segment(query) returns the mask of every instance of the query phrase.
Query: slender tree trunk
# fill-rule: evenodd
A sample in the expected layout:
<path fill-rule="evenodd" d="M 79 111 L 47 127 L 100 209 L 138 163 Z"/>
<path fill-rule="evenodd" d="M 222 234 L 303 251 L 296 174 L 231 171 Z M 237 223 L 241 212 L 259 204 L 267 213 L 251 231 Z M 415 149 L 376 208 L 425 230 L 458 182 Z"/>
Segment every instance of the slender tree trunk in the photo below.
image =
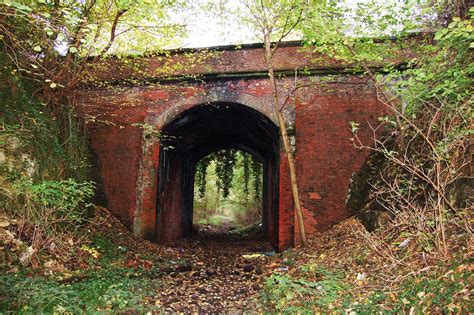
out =
<path fill-rule="evenodd" d="M 297 216 L 300 234 L 301 242 L 303 246 L 307 246 L 307 242 L 306 235 L 299 197 L 295 163 L 293 153 L 292 154 L 284 119 L 280 109 L 277 87 L 274 72 L 272 59 L 273 55 L 269 33 L 265 32 L 264 37 L 265 55 L 271 87 L 272 87 L 273 103 L 274 110 L 277 116 L 280 131 L 286 155 L 288 160 L 290 177 L 292 194 L 293 196 L 294 204 Z"/>

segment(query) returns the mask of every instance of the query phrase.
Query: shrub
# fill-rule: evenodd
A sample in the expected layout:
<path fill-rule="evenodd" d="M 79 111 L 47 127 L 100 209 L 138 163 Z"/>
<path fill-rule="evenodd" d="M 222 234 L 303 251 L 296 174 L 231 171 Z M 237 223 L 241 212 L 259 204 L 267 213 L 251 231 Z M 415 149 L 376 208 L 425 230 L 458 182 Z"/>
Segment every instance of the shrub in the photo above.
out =
<path fill-rule="evenodd" d="M 135 272 L 127 268 L 111 265 L 104 265 L 102 269 L 96 270 L 86 269 L 87 273 L 76 275 L 76 280 L 70 281 L 63 279 L 58 279 L 28 275 L 24 272 L 0 275 L 0 294 L 3 298 L 0 302 L 0 313 L 6 312 L 35 313 L 54 313 L 85 314 L 131 310 L 138 311 L 145 310 L 143 303 L 147 296 L 158 287 L 159 281 L 150 277 L 147 272 Z"/>
<path fill-rule="evenodd" d="M 66 240 L 62 235 L 76 232 L 85 218 L 90 205 L 88 201 L 94 195 L 94 184 L 90 182 L 79 183 L 72 179 L 57 181 L 43 181 L 35 184 L 29 179 L 21 179 L 13 182 L 8 188 L 3 189 L 0 201 L 7 214 L 18 221 L 17 230 L 19 236 L 31 243 L 30 254 L 20 259 L 25 262 L 30 260 L 36 252 L 46 248 L 56 253 L 62 252 L 63 244 Z"/>

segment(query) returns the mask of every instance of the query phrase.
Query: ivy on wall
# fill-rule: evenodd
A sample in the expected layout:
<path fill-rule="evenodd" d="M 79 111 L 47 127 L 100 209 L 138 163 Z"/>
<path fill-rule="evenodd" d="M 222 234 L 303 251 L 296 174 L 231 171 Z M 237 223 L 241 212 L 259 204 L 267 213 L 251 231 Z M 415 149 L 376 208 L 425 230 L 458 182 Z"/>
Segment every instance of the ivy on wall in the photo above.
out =
<path fill-rule="evenodd" d="M 260 190 L 262 182 L 262 175 L 263 171 L 262 164 L 254 158 L 251 154 L 235 149 L 227 149 L 214 152 L 208 155 L 199 161 L 196 166 L 195 179 L 199 198 L 203 198 L 206 192 L 207 170 L 211 162 L 216 164 L 216 181 L 217 191 L 225 198 L 227 198 L 231 189 L 235 172 L 242 172 L 244 181 L 243 186 L 243 191 L 247 196 L 250 192 L 250 187 L 252 182 L 255 195 L 258 199 L 260 196 Z"/>
<path fill-rule="evenodd" d="M 5 160 L 3 172 L 15 177 L 28 175 L 36 181 L 48 179 L 59 179 L 72 177 L 81 181 L 89 179 L 90 173 L 90 155 L 86 140 L 77 115 L 72 108 L 66 108 L 58 114 L 53 114 L 48 106 L 40 100 L 32 96 L 37 87 L 29 81 L 21 77 L 4 52 L 0 52 L 0 110 L 3 114 L 0 118 L 0 122 L 2 126 L 2 134 L 0 139 Z"/>

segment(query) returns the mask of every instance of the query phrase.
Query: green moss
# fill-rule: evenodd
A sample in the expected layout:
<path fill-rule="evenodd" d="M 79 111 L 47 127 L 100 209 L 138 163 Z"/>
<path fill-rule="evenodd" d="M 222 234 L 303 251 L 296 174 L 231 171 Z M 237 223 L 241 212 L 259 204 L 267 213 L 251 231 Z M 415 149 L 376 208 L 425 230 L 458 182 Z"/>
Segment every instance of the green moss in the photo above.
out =
<path fill-rule="evenodd" d="M 80 181 L 90 179 L 91 169 L 90 155 L 85 136 L 80 121 L 72 108 L 65 104 L 57 114 L 53 114 L 48 106 L 37 98 L 37 88 L 32 81 L 22 78 L 5 53 L 0 50 L 0 110 L 3 114 L 0 118 L 0 122 L 4 129 L 1 136 L 2 150 L 6 160 L 4 167 L 11 177 L 19 177 L 26 174 L 32 176 L 35 181 L 50 179 L 74 178 Z"/>

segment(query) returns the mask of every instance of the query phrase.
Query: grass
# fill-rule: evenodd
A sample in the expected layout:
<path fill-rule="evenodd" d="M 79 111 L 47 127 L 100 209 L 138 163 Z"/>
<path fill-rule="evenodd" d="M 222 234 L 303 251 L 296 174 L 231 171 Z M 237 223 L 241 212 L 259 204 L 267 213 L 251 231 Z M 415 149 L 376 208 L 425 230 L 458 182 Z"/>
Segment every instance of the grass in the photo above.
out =
<path fill-rule="evenodd" d="M 89 245 L 82 248 L 90 255 L 88 268 L 73 272 L 54 273 L 54 275 L 41 275 L 27 268 L 15 273 L 9 273 L 5 270 L 1 270 L 0 281 L 0 313 L 5 313 L 11 311 L 25 313 L 94 313 L 104 311 L 144 311 L 153 310 L 153 306 L 147 303 L 149 297 L 153 297 L 160 284 L 157 278 L 161 272 L 157 266 L 146 268 L 134 266 L 127 267 L 126 249 L 116 245 L 106 238 L 96 236 Z"/>
<path fill-rule="evenodd" d="M 41 276 L 30 276 L 27 269 L 17 274 L 3 274 L 0 278 L 2 284 L 1 295 L 5 297 L 0 304 L 1 312 L 11 311 L 55 313 L 59 312 L 88 313 L 106 310 L 144 310 L 142 305 L 146 297 L 145 289 L 150 290 L 157 286 L 147 277 L 139 273 L 135 273 L 123 268 L 110 267 L 97 271 L 85 270 L 86 277 L 71 283 L 64 283 L 60 280 Z"/>
<path fill-rule="evenodd" d="M 222 215 L 213 215 L 206 219 L 201 219 L 196 223 L 201 224 L 208 224 L 214 226 L 219 226 L 224 223 L 229 222 L 233 223 L 234 221 L 235 220 L 231 217 L 226 216 Z"/>

